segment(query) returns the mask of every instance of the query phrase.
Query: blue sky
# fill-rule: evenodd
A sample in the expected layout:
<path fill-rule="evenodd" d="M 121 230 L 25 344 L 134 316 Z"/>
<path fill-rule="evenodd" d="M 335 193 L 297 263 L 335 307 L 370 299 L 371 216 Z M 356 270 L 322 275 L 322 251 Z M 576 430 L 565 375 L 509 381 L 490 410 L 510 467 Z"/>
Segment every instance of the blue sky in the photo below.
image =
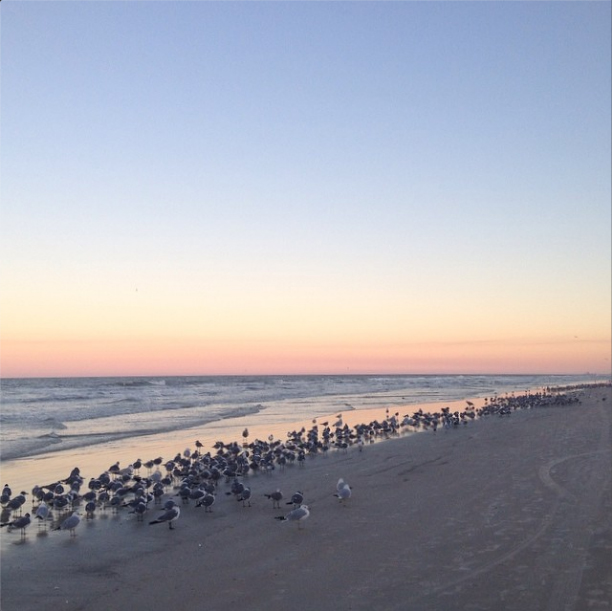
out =
<path fill-rule="evenodd" d="M 161 2 L 3 2 L 2 7 L 2 213 L 3 342 L 67 335 L 84 342 L 117 332 L 117 342 L 163 335 L 168 342 L 193 332 L 207 353 L 214 341 L 235 345 L 261 343 L 283 355 L 283 338 L 321 337 L 319 350 L 349 349 L 351 335 L 376 354 L 395 336 L 403 349 L 405 367 L 416 367 L 415 342 L 452 341 L 554 341 L 576 336 L 600 343 L 591 368 L 610 368 L 601 360 L 610 343 L 610 3 L 280 2 L 267 3 Z M 4 366 L 10 367 L 11 350 L 5 351 Z M 140 306 L 129 302 L 138 290 Z"/>

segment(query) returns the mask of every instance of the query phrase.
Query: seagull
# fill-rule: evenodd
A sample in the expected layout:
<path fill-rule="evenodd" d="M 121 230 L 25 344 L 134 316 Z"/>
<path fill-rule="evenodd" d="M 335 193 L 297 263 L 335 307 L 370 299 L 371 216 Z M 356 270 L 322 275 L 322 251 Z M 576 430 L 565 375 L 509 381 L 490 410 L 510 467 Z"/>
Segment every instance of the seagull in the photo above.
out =
<path fill-rule="evenodd" d="M 11 511 L 16 511 L 18 508 L 21 516 L 22 506 L 26 501 L 26 492 L 22 491 L 20 494 L 12 498 L 6 503 L 5 507 Z"/>
<path fill-rule="evenodd" d="M 190 489 L 189 498 L 192 500 L 196 501 L 196 506 L 198 506 L 198 502 L 206 495 L 206 491 L 201 488 L 195 488 L 191 490 Z"/>
<path fill-rule="evenodd" d="M 227 492 L 226 494 L 231 495 L 229 494 L 234 494 L 234 496 L 240 500 L 239 498 L 240 496 L 243 492 L 245 488 L 244 484 L 237 479 L 235 478 L 232 483 L 231 486 L 231 492 Z"/>
<path fill-rule="evenodd" d="M 174 528 L 171 524 L 179 518 L 180 514 L 180 508 L 178 505 L 169 509 L 155 520 L 149 522 L 150 525 L 162 523 L 167 522 L 169 525 L 169 530 Z"/>
<path fill-rule="evenodd" d="M 92 519 L 94 516 L 95 511 L 97 506 L 95 501 L 90 501 L 85 504 L 86 517 L 88 519 Z"/>
<path fill-rule="evenodd" d="M 265 494 L 265 496 L 273 501 L 273 508 L 280 508 L 280 501 L 283 497 L 283 495 L 279 488 L 276 491 L 270 494 Z"/>
<path fill-rule="evenodd" d="M 241 493 L 237 497 L 237 501 L 242 501 L 243 507 L 246 507 L 245 503 L 247 503 L 249 508 L 250 506 L 251 508 L 251 503 L 250 499 L 251 497 L 251 489 L 248 487 L 244 487 Z"/>
<path fill-rule="evenodd" d="M 0 503 L 4 505 L 10 501 L 12 493 L 11 489 L 8 484 L 5 484 L 3 488 L 2 493 L 0 496 Z"/>
<path fill-rule="evenodd" d="M 43 500 L 39 505 L 37 509 L 34 517 L 42 521 L 44 521 L 48 518 L 49 514 L 49 507 Z"/>
<path fill-rule="evenodd" d="M 302 503 L 304 499 L 303 493 L 300 491 L 298 491 L 292 495 L 291 500 L 286 503 L 286 504 L 290 505 L 292 504 L 295 508 L 299 507 Z"/>
<path fill-rule="evenodd" d="M 212 506 L 215 502 L 215 498 L 214 494 L 207 492 L 204 497 L 199 500 L 196 504 L 196 507 L 204 506 L 206 512 L 212 512 Z"/>
<path fill-rule="evenodd" d="M 75 536 L 75 528 L 79 525 L 80 521 L 80 515 L 76 512 L 74 512 L 64 520 L 60 525 L 52 530 L 69 530 L 71 536 Z"/>
<path fill-rule="evenodd" d="M 340 478 L 337 484 L 337 491 L 334 496 L 338 497 L 340 502 L 346 501 L 350 498 L 352 493 L 349 485 L 345 482 L 343 478 Z"/>
<path fill-rule="evenodd" d="M 25 530 L 27 526 L 31 523 L 30 514 L 26 513 L 25 515 L 14 520 L 10 522 L 0 524 L 0 527 L 8 526 L 11 529 L 15 529 L 19 528 L 21 532 L 21 536 L 25 538 Z"/>
<path fill-rule="evenodd" d="M 144 515 L 147 510 L 147 506 L 145 502 L 142 500 L 140 500 L 129 513 L 133 513 L 137 515 L 136 516 L 137 521 L 141 521 L 144 519 Z"/>
<path fill-rule="evenodd" d="M 282 521 L 296 521 L 298 524 L 298 529 L 301 529 L 300 523 L 308 518 L 310 514 L 309 507 L 306 505 L 302 505 L 295 509 L 294 509 L 285 516 L 277 516 L 275 519 Z"/>

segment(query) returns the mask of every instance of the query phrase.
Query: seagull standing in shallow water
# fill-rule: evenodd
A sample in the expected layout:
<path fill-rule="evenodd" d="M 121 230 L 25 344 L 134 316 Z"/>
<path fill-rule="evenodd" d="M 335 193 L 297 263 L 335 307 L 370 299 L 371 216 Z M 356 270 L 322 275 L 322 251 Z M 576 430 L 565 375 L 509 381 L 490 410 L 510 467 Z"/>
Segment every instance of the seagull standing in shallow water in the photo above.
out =
<path fill-rule="evenodd" d="M 14 520 L 10 522 L 0 524 L 0 527 L 8 526 L 10 530 L 11 529 L 20 529 L 21 533 L 21 537 L 24 538 L 25 536 L 25 528 L 29 525 L 31 521 L 30 515 L 31 514 L 27 513 L 23 516 L 19 517 Z"/>
<path fill-rule="evenodd" d="M 70 530 L 70 536 L 76 536 L 75 529 L 79 525 L 80 521 L 80 515 L 76 512 L 74 512 L 69 516 L 58 526 L 54 530 Z"/>
<path fill-rule="evenodd" d="M 49 515 L 49 507 L 43 500 L 39 505 L 36 511 L 35 516 L 41 523 L 46 524 L 46 520 L 48 519 Z"/>
<path fill-rule="evenodd" d="M 2 492 L 0 496 L 0 503 L 4 505 L 10 501 L 12 493 L 11 489 L 8 484 L 5 484 L 3 488 Z"/>

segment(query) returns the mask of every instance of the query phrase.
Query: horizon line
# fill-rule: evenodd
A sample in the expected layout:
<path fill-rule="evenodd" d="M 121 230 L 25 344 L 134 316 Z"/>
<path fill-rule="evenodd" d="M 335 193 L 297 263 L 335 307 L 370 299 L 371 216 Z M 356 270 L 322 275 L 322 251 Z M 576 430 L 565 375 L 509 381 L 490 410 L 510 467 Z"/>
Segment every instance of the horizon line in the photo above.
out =
<path fill-rule="evenodd" d="M 427 377 L 448 377 L 452 376 L 475 377 L 486 377 L 503 376 L 508 377 L 531 376 L 539 377 L 582 376 L 612 376 L 612 371 L 605 372 L 538 373 L 530 372 L 524 372 L 464 373 L 459 372 L 419 373 L 376 372 L 346 373 L 217 373 L 213 374 L 207 373 L 193 374 L 123 374 L 61 375 L 42 375 L 4 376 L 0 374 L 0 380 L 57 379 L 98 379 L 121 378 L 194 378 L 251 377 L 371 377 L 375 376 L 390 377 L 406 377 L 410 376 Z"/>

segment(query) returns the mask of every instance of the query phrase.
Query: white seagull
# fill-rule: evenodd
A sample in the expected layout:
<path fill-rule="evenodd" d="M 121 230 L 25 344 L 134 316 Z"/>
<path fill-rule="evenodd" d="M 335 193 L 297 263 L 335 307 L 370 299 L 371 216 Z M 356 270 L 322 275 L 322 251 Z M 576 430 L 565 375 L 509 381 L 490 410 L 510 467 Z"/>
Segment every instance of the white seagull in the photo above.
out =
<path fill-rule="evenodd" d="M 346 501 L 350 498 L 352 493 L 350 487 L 343 478 L 339 478 L 337 485 L 337 491 L 334 496 L 338 497 L 340 502 Z"/>
<path fill-rule="evenodd" d="M 75 528 L 79 525 L 80 521 L 80 516 L 77 512 L 73 512 L 71 515 L 64 519 L 62 523 L 53 530 L 66 530 L 70 531 L 70 536 L 75 536 Z"/>
<path fill-rule="evenodd" d="M 310 516 L 309 506 L 302 504 L 301 506 L 293 510 L 284 516 L 277 516 L 275 519 L 282 521 L 296 521 L 298 525 L 298 529 L 301 529 L 300 524 Z"/>
<path fill-rule="evenodd" d="M 35 518 L 36 518 L 41 521 L 45 521 L 48 519 L 49 515 L 49 506 L 43 501 L 42 500 L 38 507 L 35 514 Z"/>

